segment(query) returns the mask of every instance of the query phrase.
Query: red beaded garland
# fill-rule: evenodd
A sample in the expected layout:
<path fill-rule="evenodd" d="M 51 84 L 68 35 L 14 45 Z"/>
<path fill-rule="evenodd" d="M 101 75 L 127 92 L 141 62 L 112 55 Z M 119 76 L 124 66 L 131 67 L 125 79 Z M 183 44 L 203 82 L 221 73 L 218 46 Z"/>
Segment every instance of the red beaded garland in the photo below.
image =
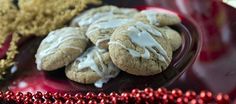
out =
<path fill-rule="evenodd" d="M 190 90 L 186 92 L 185 95 L 189 100 L 195 99 L 197 94 L 196 93 L 196 92 Z"/>
<path fill-rule="evenodd" d="M 97 97 L 97 99 L 101 100 L 102 99 L 107 97 L 107 95 L 105 93 L 101 92 L 100 92 Z"/>
<path fill-rule="evenodd" d="M 205 103 L 209 103 L 213 98 L 213 94 L 209 91 L 201 91 L 199 95 L 199 96 Z"/>
<path fill-rule="evenodd" d="M 217 104 L 229 104 L 229 96 L 225 94 L 220 93 L 220 95 L 219 93 L 216 97 L 216 100 Z"/>
<path fill-rule="evenodd" d="M 187 91 L 184 93 L 179 89 L 174 89 L 170 91 L 169 91 L 165 88 L 159 88 L 156 90 L 151 89 L 153 88 L 145 88 L 144 90 L 134 89 L 130 92 L 125 92 L 121 93 L 111 92 L 110 94 L 106 94 L 102 92 L 96 94 L 92 92 L 89 92 L 85 94 L 79 93 L 72 95 L 67 93 L 63 94 L 59 93 L 58 92 L 54 93 L 47 92 L 43 94 L 39 91 L 34 94 L 28 92 L 24 94 L 20 92 L 15 93 L 11 91 L 7 91 L 4 93 L 0 91 L 0 102 L 9 103 L 31 104 L 86 104 L 84 103 L 93 104 L 109 104 L 130 103 L 163 103 L 190 104 L 200 104 L 211 103 L 224 104 L 228 104 L 230 103 L 230 99 L 228 95 L 224 94 L 221 93 L 215 96 L 209 91 L 201 91 L 198 96 L 195 91 Z"/>

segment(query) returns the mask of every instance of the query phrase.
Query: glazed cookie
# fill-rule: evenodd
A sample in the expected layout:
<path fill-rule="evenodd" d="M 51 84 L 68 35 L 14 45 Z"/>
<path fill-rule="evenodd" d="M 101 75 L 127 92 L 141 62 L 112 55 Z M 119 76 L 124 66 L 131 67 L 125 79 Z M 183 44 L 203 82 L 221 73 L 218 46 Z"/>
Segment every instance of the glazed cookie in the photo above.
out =
<path fill-rule="evenodd" d="M 140 21 L 154 25 L 161 26 L 172 25 L 177 24 L 181 22 L 180 18 L 175 14 L 166 13 L 162 12 L 158 12 L 151 10 L 144 10 L 140 12 L 141 13 L 136 14 L 134 18 Z"/>
<path fill-rule="evenodd" d="M 35 56 L 36 57 L 36 61 L 37 67 L 39 70 L 44 69 L 42 70 L 50 71 L 55 70 L 59 68 L 69 64 L 70 62 L 74 60 L 84 51 L 87 46 L 88 42 L 88 40 L 83 32 L 82 33 L 80 28 L 66 27 L 55 31 L 50 32 L 48 36 L 42 41 L 37 52 Z"/>
<path fill-rule="evenodd" d="M 171 27 L 166 26 L 165 27 L 159 28 L 158 28 L 162 33 L 166 35 L 167 38 L 171 44 L 173 51 L 177 50 L 181 45 L 182 43 L 182 39 L 179 33 L 175 30 L 170 28 Z"/>
<path fill-rule="evenodd" d="M 161 72 L 167 68 L 170 63 L 172 59 L 172 49 L 170 44 L 165 35 L 159 31 L 157 29 L 155 26 L 141 22 L 134 22 L 117 28 L 113 34 L 109 43 L 109 50 L 111 58 L 114 64 L 122 70 L 126 72 L 134 75 L 147 76 L 157 74 Z"/>
<path fill-rule="evenodd" d="M 134 20 L 127 17 L 128 16 L 118 15 L 112 15 L 114 16 L 105 17 L 100 19 L 95 22 L 96 23 L 91 24 L 86 33 L 86 35 L 96 46 L 102 48 L 106 48 L 107 50 L 108 46 L 108 43 L 110 39 L 111 34 L 115 31 L 116 27 L 117 29 L 118 27 L 128 23 L 134 21 Z"/>
<path fill-rule="evenodd" d="M 108 82 L 110 78 L 113 78 L 117 76 L 120 71 L 119 70 L 112 62 L 108 51 L 104 49 L 100 49 L 97 47 L 93 46 L 93 47 L 88 48 L 86 52 L 75 60 L 73 63 L 66 67 L 65 73 L 68 78 L 74 81 L 85 84 L 90 84 L 94 83 L 96 87 L 102 87 L 103 83 L 104 83 Z"/>
<path fill-rule="evenodd" d="M 97 20 L 103 17 L 115 15 L 121 15 L 132 16 L 136 13 L 138 12 L 134 9 L 130 9 L 126 8 L 119 9 L 118 7 L 112 6 L 101 6 L 103 7 L 99 7 L 97 8 L 91 9 L 85 12 L 81 15 L 79 15 L 72 20 L 71 25 L 71 26 L 75 27 L 76 26 L 81 27 L 86 30 L 89 26 L 89 25 L 93 23 Z"/>

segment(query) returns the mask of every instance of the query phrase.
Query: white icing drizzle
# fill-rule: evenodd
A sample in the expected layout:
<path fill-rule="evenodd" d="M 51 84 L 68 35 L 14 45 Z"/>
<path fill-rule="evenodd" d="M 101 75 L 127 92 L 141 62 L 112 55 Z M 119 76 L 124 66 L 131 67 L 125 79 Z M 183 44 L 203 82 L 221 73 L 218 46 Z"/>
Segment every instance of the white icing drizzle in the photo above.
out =
<path fill-rule="evenodd" d="M 150 10 L 144 10 L 140 12 L 144 14 L 145 14 L 150 24 L 157 25 L 159 25 L 159 22 L 156 16 L 158 15 L 158 13 L 154 11 Z"/>
<path fill-rule="evenodd" d="M 116 8 L 111 8 L 111 10 L 109 11 L 99 12 L 101 13 L 95 13 L 95 14 L 91 16 L 87 16 L 87 12 L 83 13 L 83 15 L 79 16 L 78 16 L 73 20 L 72 24 L 77 24 L 79 26 L 87 26 L 93 23 L 99 19 L 103 17 L 110 16 L 114 15 L 114 10 L 115 12 Z"/>
<path fill-rule="evenodd" d="M 98 46 L 100 46 L 100 43 L 108 40 L 109 41 L 110 40 L 110 36 L 108 37 L 106 37 L 102 39 L 97 40 L 95 45 Z"/>
<path fill-rule="evenodd" d="M 105 29 L 116 28 L 123 25 L 129 23 L 127 22 L 135 21 L 131 19 L 111 19 L 113 18 L 109 19 L 106 21 L 95 24 L 97 25 L 94 26 L 100 29 Z"/>
<path fill-rule="evenodd" d="M 80 34 L 79 30 L 77 28 L 68 27 L 58 30 L 50 32 L 48 36 L 42 41 L 40 45 L 48 45 L 47 48 L 37 53 L 35 57 L 36 57 L 37 69 L 39 70 L 43 69 L 41 68 L 43 59 L 47 56 L 56 52 L 58 47 L 66 41 L 74 39 L 86 39 L 84 36 L 84 38 L 78 35 L 79 34 Z M 64 48 L 70 48 L 78 50 L 81 52 L 82 52 L 82 49 L 78 47 L 74 46 L 67 46 Z"/>
<path fill-rule="evenodd" d="M 79 26 L 83 26 L 92 24 L 94 22 L 102 17 L 107 16 L 113 15 L 113 13 L 111 12 L 106 12 L 102 13 L 97 13 L 91 17 L 83 18 L 79 19 L 79 23 L 78 21 Z"/>
<path fill-rule="evenodd" d="M 97 31 L 101 29 L 114 29 L 128 23 L 129 22 L 135 21 L 133 19 L 129 19 L 125 18 L 116 19 L 114 18 L 116 17 L 112 16 L 108 18 L 106 18 L 106 21 L 103 21 L 104 19 L 96 21 L 97 22 L 93 25 L 92 30 L 88 31 L 87 31 L 86 35 L 89 36 L 93 34 L 93 32 Z"/>
<path fill-rule="evenodd" d="M 91 37 L 91 35 L 94 35 L 96 31 L 104 29 L 111 29 L 115 30 L 115 28 L 117 28 L 123 25 L 128 23 L 129 22 L 135 21 L 132 19 L 118 17 L 112 16 L 111 17 L 102 19 L 97 21 L 96 22 L 93 26 L 94 27 L 90 27 L 93 28 L 89 30 L 91 31 L 87 31 L 86 35 L 89 37 Z M 105 41 L 110 40 L 110 35 L 106 35 L 102 37 L 100 38 L 102 39 L 97 40 L 95 45 L 98 46 L 100 45 L 100 43 Z"/>
<path fill-rule="evenodd" d="M 130 54 L 134 57 L 141 57 L 147 59 L 151 58 L 150 57 L 150 51 L 156 55 L 160 61 L 165 62 L 167 65 L 167 61 L 171 61 L 170 60 L 168 57 L 167 53 L 158 41 L 155 40 L 152 35 L 157 36 L 163 36 L 161 35 L 153 34 L 153 31 L 150 31 L 152 27 L 145 24 L 141 22 L 138 22 L 134 25 L 136 26 L 130 26 L 128 29 L 128 35 L 132 42 L 137 45 L 143 48 L 144 49 L 144 53 L 142 55 L 141 53 L 137 51 L 126 47 L 119 41 L 112 41 L 108 43 L 111 44 L 115 44 L 120 46 L 124 48 L 129 51 Z M 158 51 L 158 52 L 155 50 L 156 48 Z M 155 31 L 154 33 L 156 33 Z M 160 33 L 159 31 L 158 33 Z"/>
<path fill-rule="evenodd" d="M 123 13 L 128 15 L 132 15 L 138 12 L 136 9 L 126 8 L 120 8 L 120 9 Z"/>
<path fill-rule="evenodd" d="M 102 88 L 103 83 L 106 83 L 111 78 L 113 78 L 117 76 L 119 72 L 119 70 L 114 66 L 112 62 L 111 61 L 108 65 L 104 64 L 103 60 L 102 59 L 101 54 L 105 53 L 106 52 L 108 51 L 104 49 L 100 49 L 97 47 L 92 47 L 88 49 L 83 55 L 76 59 L 80 63 L 76 66 L 78 67 L 78 71 L 88 68 L 89 68 L 97 73 L 101 78 L 101 79 L 96 82 L 95 81 L 95 86 L 100 88 L 101 86 Z M 97 57 L 99 61 L 99 63 L 96 63 L 94 59 L 96 57 Z M 114 71 L 115 73 L 113 74 L 110 72 Z M 98 67 L 98 64 L 102 66 L 100 67 Z"/>
<path fill-rule="evenodd" d="M 120 46 L 125 49 L 129 51 L 129 52 L 132 56 L 133 57 L 138 58 L 136 57 L 141 57 L 145 59 L 149 59 L 150 58 L 150 54 L 147 49 L 144 49 L 145 51 L 143 54 L 133 49 L 129 48 L 128 48 L 125 46 L 119 41 L 111 41 L 107 44 L 115 44 Z"/>

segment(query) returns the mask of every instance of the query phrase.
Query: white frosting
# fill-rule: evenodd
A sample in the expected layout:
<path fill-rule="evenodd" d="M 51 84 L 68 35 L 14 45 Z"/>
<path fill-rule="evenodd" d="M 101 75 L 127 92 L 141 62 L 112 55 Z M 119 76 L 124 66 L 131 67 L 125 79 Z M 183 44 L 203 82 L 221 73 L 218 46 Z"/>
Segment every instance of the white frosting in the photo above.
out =
<path fill-rule="evenodd" d="M 102 17 L 110 15 L 114 15 L 113 14 L 112 12 L 106 12 L 102 13 L 97 13 L 91 17 L 88 17 L 79 19 L 79 23 L 78 21 L 79 26 L 83 26 L 92 24 L 94 22 Z"/>
<path fill-rule="evenodd" d="M 95 85 L 95 86 L 100 88 L 101 86 L 102 88 L 103 83 L 106 83 L 111 78 L 113 78 L 117 76 L 119 72 L 118 68 L 115 67 L 111 61 L 110 63 L 106 65 L 106 63 L 105 65 L 101 56 L 101 54 L 103 54 L 108 51 L 104 49 L 100 49 L 97 47 L 92 47 L 90 48 L 82 55 L 78 58 L 75 60 L 79 61 L 79 64 L 77 65 L 78 69 L 78 71 L 88 68 L 89 68 L 97 73 L 101 78 L 101 79 L 96 82 Z M 96 63 L 94 59 L 95 59 L 96 56 L 99 60 L 99 63 Z M 101 66 L 100 68 L 98 65 L 98 64 Z M 116 73 L 111 73 L 113 71 Z"/>
<path fill-rule="evenodd" d="M 110 40 L 110 36 L 97 40 L 95 45 L 98 46 L 100 46 L 100 43 L 105 41 L 109 41 Z"/>
<path fill-rule="evenodd" d="M 151 58 L 150 57 L 150 51 L 156 55 L 160 61 L 165 62 L 167 65 L 167 61 L 171 61 L 170 60 L 168 57 L 167 53 L 163 47 L 162 47 L 160 43 L 153 38 L 153 34 L 155 36 L 162 36 L 160 32 L 156 32 L 157 30 L 154 32 L 152 27 L 141 22 L 138 22 L 134 25 L 136 26 L 130 26 L 128 29 L 128 35 L 132 42 L 137 45 L 143 48 L 144 49 L 144 53 L 143 54 L 137 51 L 126 47 L 119 41 L 112 41 L 108 43 L 111 44 L 115 44 L 120 46 L 124 48 L 129 51 L 129 52 L 132 56 L 133 57 L 141 57 L 147 59 Z M 155 50 L 156 49 L 158 50 Z"/>
<path fill-rule="evenodd" d="M 132 15 L 138 12 L 136 9 L 126 8 L 120 8 L 120 9 L 123 13 L 128 15 Z"/>
<path fill-rule="evenodd" d="M 42 50 L 43 51 L 38 51 L 38 52 L 35 57 L 36 57 L 36 59 L 37 69 L 40 70 L 42 69 L 42 62 L 45 57 L 56 52 L 58 47 L 66 41 L 74 39 L 86 39 L 85 37 L 79 36 L 80 32 L 78 28 L 67 27 L 65 28 L 50 32 L 48 36 L 42 41 L 40 45 L 47 45 L 46 49 Z M 64 48 L 70 48 L 75 49 L 81 52 L 82 50 L 82 49 L 76 46 L 68 46 Z"/>
<path fill-rule="evenodd" d="M 145 14 L 150 24 L 157 25 L 159 25 L 159 22 L 157 18 L 158 13 L 156 11 L 150 10 L 144 10 L 140 12 L 144 14 Z"/>
<path fill-rule="evenodd" d="M 123 25 L 128 23 L 129 22 L 135 21 L 132 19 L 124 18 L 120 17 L 112 16 L 107 18 L 103 18 L 100 20 L 96 21 L 96 23 L 90 27 L 89 32 L 88 30 L 86 34 L 88 37 L 92 37 L 90 36 L 95 34 L 94 32 L 104 29 L 111 29 L 115 30 L 115 28 L 117 28 Z M 100 45 L 100 43 L 105 41 L 110 40 L 110 36 L 112 33 L 109 35 L 110 34 L 101 37 L 101 39 L 97 40 L 95 45 L 98 46 Z"/>
<path fill-rule="evenodd" d="M 112 16 L 109 16 L 111 17 L 101 19 L 101 20 L 96 21 L 96 23 L 90 27 L 89 31 L 87 31 L 86 35 L 89 36 L 93 34 L 95 32 L 102 29 L 114 29 L 128 23 L 129 22 L 135 21 L 133 19 L 121 18 L 116 17 Z"/>
<path fill-rule="evenodd" d="M 77 24 L 79 26 L 87 26 L 93 23 L 99 19 L 103 17 L 110 16 L 114 15 L 115 8 L 111 8 L 111 10 L 109 11 L 100 12 L 93 14 L 95 15 L 89 16 L 88 17 L 87 12 L 83 13 L 83 14 L 76 17 L 72 22 L 72 24 Z"/>
<path fill-rule="evenodd" d="M 115 18 L 111 19 L 113 18 L 109 19 L 106 21 L 101 22 L 96 24 L 95 27 L 99 28 L 100 29 L 107 29 L 116 28 L 123 25 L 129 23 L 127 22 L 135 21 L 131 19 L 125 19 L 119 18 L 121 19 L 113 19 Z"/>

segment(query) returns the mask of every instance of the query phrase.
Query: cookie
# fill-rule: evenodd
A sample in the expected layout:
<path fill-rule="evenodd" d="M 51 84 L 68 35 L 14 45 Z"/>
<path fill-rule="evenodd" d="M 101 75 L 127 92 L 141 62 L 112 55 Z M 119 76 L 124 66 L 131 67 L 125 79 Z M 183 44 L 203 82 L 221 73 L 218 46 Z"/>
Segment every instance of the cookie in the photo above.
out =
<path fill-rule="evenodd" d="M 181 22 L 181 20 L 177 15 L 168 13 L 154 11 L 152 10 L 144 10 L 134 16 L 134 18 L 140 21 L 154 25 L 161 26 L 172 25 L 177 24 Z"/>
<path fill-rule="evenodd" d="M 144 76 L 154 75 L 160 73 L 167 68 L 170 63 L 172 59 L 172 49 L 171 45 L 164 34 L 160 31 L 159 32 L 155 26 L 141 22 L 134 22 L 117 28 L 113 34 L 109 43 L 109 52 L 112 60 L 114 64 L 122 70 L 133 75 Z"/>
<path fill-rule="evenodd" d="M 134 21 L 134 20 L 127 17 L 128 16 L 118 15 L 113 15 L 111 16 L 102 18 L 98 20 L 94 23 L 90 25 L 86 33 L 86 35 L 96 46 L 102 48 L 106 48 L 107 50 L 108 46 L 108 43 L 110 39 L 111 34 L 115 31 L 116 27 L 117 29 L 118 27 L 128 23 Z"/>
<path fill-rule="evenodd" d="M 103 17 L 106 17 L 114 15 L 121 15 L 132 16 L 136 13 L 138 12 L 134 9 L 130 9 L 126 8 L 120 9 L 118 7 L 114 6 L 103 6 L 101 7 L 100 7 L 92 9 L 89 10 L 80 15 L 79 15 L 72 20 L 71 25 L 71 26 L 76 27 L 74 26 L 81 27 L 86 30 L 88 29 L 89 25 L 90 25 L 96 21 L 97 20 Z"/>
<path fill-rule="evenodd" d="M 158 29 L 164 34 L 165 34 L 170 43 L 174 52 L 176 50 L 181 46 L 182 42 L 182 39 L 180 34 L 175 30 L 170 28 L 171 27 L 166 26 L 165 27 L 159 28 Z"/>
<path fill-rule="evenodd" d="M 108 51 L 104 49 L 100 49 L 97 47 L 93 46 L 93 47 L 88 48 L 86 52 L 84 53 L 73 62 L 73 63 L 66 67 L 65 73 L 68 78 L 74 81 L 85 84 L 90 84 L 94 83 L 96 87 L 102 87 L 103 83 L 104 83 L 108 82 L 110 78 L 113 78 L 117 76 L 120 71 L 119 70 L 112 62 Z"/>
<path fill-rule="evenodd" d="M 82 33 L 80 28 L 68 27 L 66 27 L 61 29 L 50 32 L 46 38 L 42 41 L 39 47 L 35 56 L 36 57 L 36 61 L 37 67 L 39 70 L 44 69 L 42 70 L 50 71 L 55 70 L 59 68 L 69 64 L 70 62 L 74 60 L 84 51 L 87 46 L 88 42 L 88 40 L 83 32 Z"/>

